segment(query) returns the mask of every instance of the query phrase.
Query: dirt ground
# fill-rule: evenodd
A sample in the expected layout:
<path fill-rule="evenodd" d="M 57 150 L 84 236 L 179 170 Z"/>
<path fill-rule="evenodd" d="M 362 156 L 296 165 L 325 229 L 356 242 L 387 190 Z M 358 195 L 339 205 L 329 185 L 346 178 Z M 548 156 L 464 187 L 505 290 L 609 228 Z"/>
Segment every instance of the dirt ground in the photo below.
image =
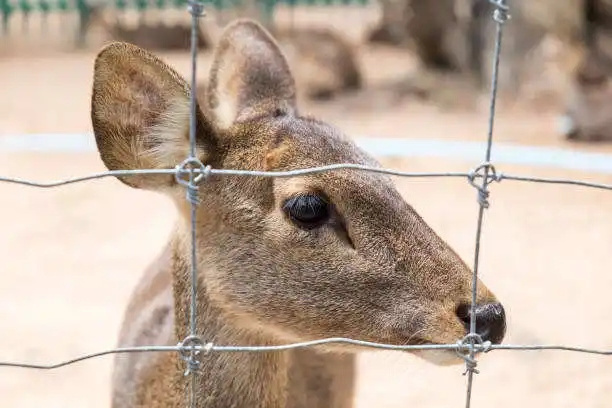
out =
<path fill-rule="evenodd" d="M 110 178 L 53 189 L 38 189 L 1 183 L 0 242 L 0 361 L 56 362 L 83 354 L 113 348 L 129 293 L 145 267 L 165 242 L 175 215 L 173 206 L 161 196 L 131 189 Z M 509 317 L 507 344 L 561 344 L 612 349 L 611 298 L 612 193 L 575 187 L 522 184 L 506 181 L 492 186 L 491 207 L 486 214 L 481 261 L 481 277 L 504 303 Z M 481 358 L 473 392 L 473 407 L 612 408 L 612 357 L 556 352 L 495 351 Z M 0 138 L 2 133 L 91 132 L 88 114 L 92 66 L 95 51 L 59 52 L 30 48 L 0 57 Z M 399 99 L 371 89 L 349 99 L 304 106 L 304 110 L 334 123 L 351 135 L 464 140 L 484 140 L 486 129 L 486 106 L 447 108 L 406 97 Z M 408 355 L 388 352 L 371 352 L 361 355 L 356 408 L 463 407 L 466 381 L 460 366 L 439 368 Z M 50 371 L 0 368 L 0 406 L 13 408 L 42 407 L 50 408 L 108 407 L 111 358 L 104 357 Z M 472 262 L 477 208 L 475 191 L 463 180 L 408 180 L 396 179 L 402 194 L 466 261 Z M 498 116 L 495 139 L 500 141 L 612 153 L 612 146 L 567 144 L 555 132 L 556 111 L 546 106 L 502 110 Z M 103 166 L 96 154 L 41 154 L 0 152 L 1 175 L 46 181 L 103 171 Z M 370 87 L 402 74 L 415 62 L 408 56 L 382 48 L 364 49 L 361 58 Z M 382 159 L 384 166 L 410 171 L 467 170 L 478 163 L 425 159 Z M 612 183 L 612 176 L 538 168 L 505 166 L 503 172 L 580 179 Z M 181 73 L 188 74 L 188 57 L 182 53 L 163 54 Z M 204 55 L 199 66 L 203 72 L 211 61 Z"/>

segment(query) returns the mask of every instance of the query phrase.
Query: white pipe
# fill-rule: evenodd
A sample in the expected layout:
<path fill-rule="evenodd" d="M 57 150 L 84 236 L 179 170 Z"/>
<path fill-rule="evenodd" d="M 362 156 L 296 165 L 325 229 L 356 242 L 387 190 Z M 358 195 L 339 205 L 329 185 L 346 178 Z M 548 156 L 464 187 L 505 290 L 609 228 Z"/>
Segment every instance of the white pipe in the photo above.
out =
<path fill-rule="evenodd" d="M 492 161 L 497 165 L 506 164 L 555 168 L 612 174 L 612 154 L 580 152 L 567 149 L 500 143 L 495 142 L 493 149 Z M 371 154 L 378 157 L 396 157 L 400 158 L 421 157 L 446 158 L 479 163 L 483 158 L 484 142 L 439 140 L 366 137 L 355 137 L 355 142 Z M 89 133 L 76 133 L 72 134 L 55 133 L 51 134 L 26 134 L 0 135 L 0 151 L 17 152 L 72 153 L 95 152 L 96 147 L 93 135 Z"/>

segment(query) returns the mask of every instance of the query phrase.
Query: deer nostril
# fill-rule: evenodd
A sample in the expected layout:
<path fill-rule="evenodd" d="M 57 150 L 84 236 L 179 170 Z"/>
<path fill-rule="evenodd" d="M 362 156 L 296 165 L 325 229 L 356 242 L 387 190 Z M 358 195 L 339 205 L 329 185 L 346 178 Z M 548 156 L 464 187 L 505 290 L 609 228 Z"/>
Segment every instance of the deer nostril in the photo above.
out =
<path fill-rule="evenodd" d="M 500 303 L 488 303 L 490 304 L 477 305 L 475 309 L 476 329 L 476 333 L 481 336 L 483 341 L 490 341 L 495 344 L 500 344 L 506 332 L 506 324 L 505 311 L 503 307 Z M 471 306 L 467 304 L 462 304 L 456 308 L 457 317 L 463 322 L 465 328 L 469 331 L 472 318 Z"/>
<path fill-rule="evenodd" d="M 467 330 L 469 330 L 470 322 L 470 305 L 468 304 L 463 303 L 458 306 L 456 310 L 456 314 L 459 319 L 463 322 L 464 326 Z"/>

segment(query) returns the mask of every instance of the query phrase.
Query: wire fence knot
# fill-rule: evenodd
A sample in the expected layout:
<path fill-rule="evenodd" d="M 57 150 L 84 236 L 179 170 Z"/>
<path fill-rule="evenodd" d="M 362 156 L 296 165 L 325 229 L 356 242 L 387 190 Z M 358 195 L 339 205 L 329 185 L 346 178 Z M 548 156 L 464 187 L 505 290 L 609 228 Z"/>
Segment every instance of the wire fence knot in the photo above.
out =
<path fill-rule="evenodd" d="M 457 342 L 456 354 L 465 361 L 466 369 L 463 375 L 465 375 L 469 372 L 479 374 L 479 370 L 477 368 L 477 361 L 474 357 L 476 352 L 489 352 L 492 348 L 492 343 L 489 341 L 483 341 L 481 336 L 476 333 L 470 333 Z"/>
<path fill-rule="evenodd" d="M 204 165 L 200 160 L 195 157 L 189 157 L 175 167 L 175 177 L 177 182 L 187 188 L 187 200 L 194 205 L 199 205 L 198 187 L 200 183 L 208 178 L 211 173 L 211 165 Z"/>
<path fill-rule="evenodd" d="M 205 9 L 204 4 L 202 1 L 198 0 L 189 0 L 188 2 L 188 6 L 187 8 L 190 14 L 194 17 L 201 17 L 205 16 Z"/>
<path fill-rule="evenodd" d="M 489 3 L 493 5 L 495 9 L 493 13 L 493 18 L 497 23 L 502 24 L 508 21 L 512 17 L 509 13 L 509 7 L 506 3 L 506 0 L 489 0 Z"/>
<path fill-rule="evenodd" d="M 489 162 L 485 162 L 469 172 L 468 175 L 468 181 L 478 192 L 478 201 L 481 206 L 485 208 L 489 208 L 489 204 L 488 200 L 489 196 L 488 185 L 494 181 L 499 182 L 503 179 L 503 175 L 497 172 L 494 165 Z M 476 177 L 484 179 L 482 185 L 477 185 L 475 181 Z"/>
<path fill-rule="evenodd" d="M 198 374 L 201 370 L 201 362 L 199 358 L 202 350 L 207 354 L 212 350 L 213 346 L 211 342 L 204 344 L 201 338 L 195 335 L 190 335 L 177 345 L 179 348 L 179 356 L 187 363 L 187 367 L 184 373 L 185 377 L 191 374 Z"/>

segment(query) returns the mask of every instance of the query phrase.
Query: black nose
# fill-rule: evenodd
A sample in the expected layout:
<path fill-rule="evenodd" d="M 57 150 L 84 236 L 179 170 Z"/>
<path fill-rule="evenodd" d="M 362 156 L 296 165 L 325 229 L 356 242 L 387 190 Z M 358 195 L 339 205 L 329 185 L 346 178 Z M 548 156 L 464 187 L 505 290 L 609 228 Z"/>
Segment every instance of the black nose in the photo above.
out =
<path fill-rule="evenodd" d="M 506 320 L 504 308 L 500 303 L 491 303 L 476 306 L 474 315 L 476 322 L 476 333 L 481 336 L 483 341 L 489 341 L 495 344 L 500 344 L 506 332 Z M 457 308 L 457 315 L 463 323 L 465 328 L 469 331 L 472 317 L 471 305 L 463 304 Z"/>

